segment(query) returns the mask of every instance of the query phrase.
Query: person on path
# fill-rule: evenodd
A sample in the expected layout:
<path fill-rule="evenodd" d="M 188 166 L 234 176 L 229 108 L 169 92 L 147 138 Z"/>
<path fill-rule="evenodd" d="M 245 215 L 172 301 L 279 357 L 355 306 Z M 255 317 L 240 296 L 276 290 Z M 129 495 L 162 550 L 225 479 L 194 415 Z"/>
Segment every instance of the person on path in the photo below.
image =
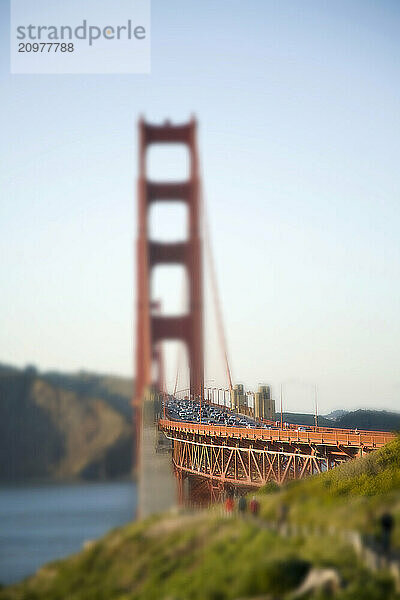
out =
<path fill-rule="evenodd" d="M 238 510 L 240 515 L 244 515 L 246 513 L 247 507 L 247 501 L 245 496 L 240 496 L 240 498 L 238 504 Z"/>
<path fill-rule="evenodd" d="M 233 512 L 235 503 L 233 498 L 230 494 L 226 499 L 225 504 L 225 510 L 227 514 L 227 515 L 231 515 Z"/>
<path fill-rule="evenodd" d="M 251 501 L 249 505 L 250 512 L 253 517 L 257 517 L 259 513 L 259 510 L 260 506 L 255 496 L 253 496 Z"/>

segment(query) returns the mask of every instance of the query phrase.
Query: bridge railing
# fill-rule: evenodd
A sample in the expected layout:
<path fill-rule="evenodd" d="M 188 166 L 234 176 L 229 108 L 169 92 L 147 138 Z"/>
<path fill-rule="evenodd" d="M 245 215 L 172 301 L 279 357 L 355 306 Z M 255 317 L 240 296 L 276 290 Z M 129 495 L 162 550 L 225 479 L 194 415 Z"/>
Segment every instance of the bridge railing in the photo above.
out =
<path fill-rule="evenodd" d="M 289 429 L 296 430 L 300 428 L 307 430 L 319 432 L 323 433 L 327 433 L 336 432 L 346 434 L 352 433 L 357 434 L 370 434 L 387 435 L 391 433 L 391 432 L 376 430 L 366 430 L 355 428 L 342 428 L 319 426 L 301 424 L 289 423 L 285 423 L 285 426 L 281 429 Z M 279 427 L 279 421 L 275 421 L 267 420 L 263 419 L 262 422 L 267 425 L 273 427 Z"/>

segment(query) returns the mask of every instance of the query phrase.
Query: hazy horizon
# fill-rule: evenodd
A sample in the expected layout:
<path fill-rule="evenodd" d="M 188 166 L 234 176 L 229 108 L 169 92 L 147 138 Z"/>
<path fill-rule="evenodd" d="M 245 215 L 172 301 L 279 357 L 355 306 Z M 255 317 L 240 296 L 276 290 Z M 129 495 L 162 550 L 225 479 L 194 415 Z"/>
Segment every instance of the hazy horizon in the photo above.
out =
<path fill-rule="evenodd" d="M 396 410 L 400 400 L 400 244 L 400 173 L 398 162 L 400 151 L 400 4 L 390 1 L 283 2 L 278 5 L 269 1 L 188 4 L 152 2 L 152 71 L 150 75 L 9 75 L 9 12 L 7 0 L 0 0 L 0 117 L 2 128 L 0 171 L 1 332 L 0 361 L 21 367 L 34 363 L 40 370 L 87 371 L 133 376 L 133 344 L 135 294 L 134 243 L 136 232 L 137 119 L 142 114 L 150 121 L 186 122 L 193 113 L 198 117 L 200 158 L 233 377 L 251 390 L 261 381 L 272 385 L 278 401 L 280 382 L 284 382 L 286 410 L 312 413 L 315 383 L 318 387 L 319 413 L 359 407 Z M 181 274 L 159 274 L 155 283 L 157 292 L 166 291 L 166 310 L 176 305 Z M 225 385 L 222 366 L 214 359 L 216 340 L 209 336 L 206 379 Z M 155 214 L 154 234 L 176 231 L 179 212 Z M 171 175 L 181 158 L 154 155 L 154 172 Z M 168 359 L 168 385 L 174 384 L 173 354 Z"/>

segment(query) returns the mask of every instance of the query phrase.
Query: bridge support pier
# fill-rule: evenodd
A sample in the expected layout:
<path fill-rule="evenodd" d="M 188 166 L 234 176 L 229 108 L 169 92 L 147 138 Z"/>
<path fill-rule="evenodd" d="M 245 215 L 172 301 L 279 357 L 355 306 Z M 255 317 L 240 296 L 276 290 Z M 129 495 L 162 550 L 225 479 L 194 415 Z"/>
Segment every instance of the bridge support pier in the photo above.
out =
<path fill-rule="evenodd" d="M 176 482 L 173 471 L 171 461 L 172 444 L 158 427 L 158 420 L 160 416 L 162 405 L 162 395 L 151 389 L 147 389 L 144 394 L 141 413 L 140 445 L 138 443 L 138 464 L 139 468 L 138 479 L 140 483 L 138 491 L 138 507 L 137 514 L 139 518 L 144 518 L 152 514 L 166 510 L 176 504 Z"/>
<path fill-rule="evenodd" d="M 183 472 L 179 469 L 175 469 L 176 489 L 177 501 L 179 506 L 184 506 L 187 501 L 187 493 L 185 494 L 186 483 L 186 479 Z"/>

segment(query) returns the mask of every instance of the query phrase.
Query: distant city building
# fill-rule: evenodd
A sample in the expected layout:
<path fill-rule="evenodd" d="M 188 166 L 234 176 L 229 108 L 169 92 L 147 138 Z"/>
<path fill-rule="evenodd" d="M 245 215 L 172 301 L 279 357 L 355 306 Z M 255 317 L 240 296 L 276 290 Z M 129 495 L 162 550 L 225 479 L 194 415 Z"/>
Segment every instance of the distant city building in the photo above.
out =
<path fill-rule="evenodd" d="M 233 410 L 240 412 L 247 406 L 246 397 L 244 390 L 243 384 L 236 384 L 231 391 L 231 405 Z"/>
<path fill-rule="evenodd" d="M 231 391 L 231 407 L 236 412 L 244 414 L 254 414 L 255 419 L 256 418 L 271 420 L 275 420 L 275 402 L 271 397 L 271 393 L 270 386 L 266 385 L 260 385 L 258 391 L 254 393 L 254 408 L 248 405 L 247 395 L 242 384 L 237 384 Z"/>
<path fill-rule="evenodd" d="M 271 393 L 270 386 L 266 385 L 260 385 L 258 390 L 254 396 L 254 416 L 257 418 L 271 420 L 275 420 L 275 401 L 271 397 Z"/>

